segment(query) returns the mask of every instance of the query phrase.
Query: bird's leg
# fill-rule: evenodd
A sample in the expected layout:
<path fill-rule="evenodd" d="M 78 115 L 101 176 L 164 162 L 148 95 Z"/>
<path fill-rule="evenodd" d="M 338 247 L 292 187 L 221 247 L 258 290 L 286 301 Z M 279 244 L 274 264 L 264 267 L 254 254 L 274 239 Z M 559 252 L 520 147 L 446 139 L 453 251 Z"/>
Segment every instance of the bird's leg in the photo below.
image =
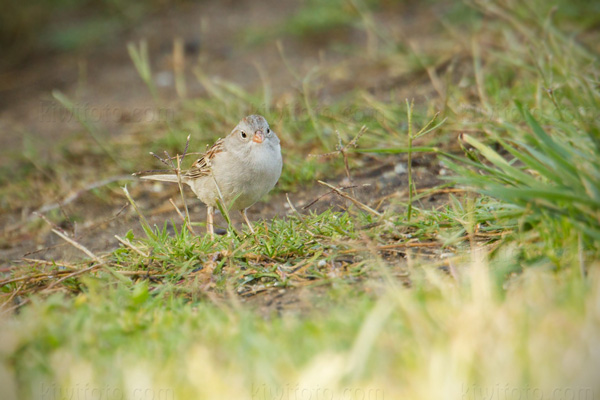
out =
<path fill-rule="evenodd" d="M 248 219 L 246 212 L 247 209 L 243 209 L 239 211 L 241 212 L 241 213 L 252 234 L 255 234 L 255 232 L 252 226 L 252 225 Z"/>
<path fill-rule="evenodd" d="M 207 206 L 207 231 L 210 235 L 212 240 L 213 238 L 214 240 L 214 207 L 210 206 Z"/>

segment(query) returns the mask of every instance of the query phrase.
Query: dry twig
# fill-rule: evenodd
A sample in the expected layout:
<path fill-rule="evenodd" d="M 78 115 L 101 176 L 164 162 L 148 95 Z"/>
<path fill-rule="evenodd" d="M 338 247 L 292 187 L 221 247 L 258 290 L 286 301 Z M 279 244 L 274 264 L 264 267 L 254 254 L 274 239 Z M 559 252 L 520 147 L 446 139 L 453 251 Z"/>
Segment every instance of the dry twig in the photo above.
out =
<path fill-rule="evenodd" d="M 143 251 L 136 246 L 131 243 L 128 239 L 119 237 L 118 235 L 114 235 L 115 238 L 121 243 L 132 250 L 140 255 L 145 258 L 149 258 L 149 254 L 144 253 Z"/>
<path fill-rule="evenodd" d="M 74 247 L 78 249 L 84 253 L 89 257 L 96 262 L 101 262 L 101 261 L 97 256 L 84 246 L 75 241 L 56 229 L 52 229 L 52 231 L 64 240 L 71 244 Z"/>
<path fill-rule="evenodd" d="M 320 180 L 316 181 L 322 185 L 326 186 L 332 189 L 334 193 L 344 198 L 349 200 L 359 207 L 368 212 L 377 216 L 382 216 L 382 214 L 361 202 L 344 192 L 338 188 Z"/>
<path fill-rule="evenodd" d="M 349 142 L 345 146 L 343 143 L 339 131 L 336 130 L 336 134 L 338 139 L 338 143 L 336 146 L 336 151 L 328 153 L 322 154 L 310 154 L 309 157 L 327 157 L 334 156 L 339 154 L 342 155 L 346 175 L 349 182 L 352 182 L 351 175 L 350 176 L 348 157 L 347 150 L 350 148 L 356 148 L 358 144 L 358 141 L 363 134 L 367 131 L 367 127 L 363 125 L 356 136 Z"/>
<path fill-rule="evenodd" d="M 323 198 L 331 194 L 335 193 L 334 189 L 329 191 L 319 196 L 312 201 L 308 204 L 301 209 L 305 210 L 309 208 Z M 351 185 L 353 186 L 344 186 L 337 188 L 340 190 L 345 190 L 354 188 L 358 187 L 355 185 Z"/>

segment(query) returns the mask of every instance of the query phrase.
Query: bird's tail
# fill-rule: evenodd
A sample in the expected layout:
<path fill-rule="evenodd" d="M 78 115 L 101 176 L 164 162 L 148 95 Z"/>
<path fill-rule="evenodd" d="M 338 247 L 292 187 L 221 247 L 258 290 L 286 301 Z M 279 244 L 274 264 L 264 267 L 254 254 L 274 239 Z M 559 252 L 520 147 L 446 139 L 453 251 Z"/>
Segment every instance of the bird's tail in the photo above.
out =
<path fill-rule="evenodd" d="M 177 175 L 173 174 L 157 174 L 159 175 L 155 175 L 141 176 L 140 179 L 167 182 L 178 182 Z M 181 182 L 186 183 L 185 177 L 181 177 Z"/>

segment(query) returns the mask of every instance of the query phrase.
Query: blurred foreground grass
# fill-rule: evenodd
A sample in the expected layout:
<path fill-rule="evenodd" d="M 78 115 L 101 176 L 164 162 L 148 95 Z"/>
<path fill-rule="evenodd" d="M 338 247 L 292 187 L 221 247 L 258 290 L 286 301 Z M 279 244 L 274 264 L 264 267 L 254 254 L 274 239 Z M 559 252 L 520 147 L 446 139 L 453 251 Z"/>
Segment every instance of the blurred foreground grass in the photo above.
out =
<path fill-rule="evenodd" d="M 358 86 L 321 112 L 314 92 L 327 75 L 299 77 L 299 92 L 283 105 L 269 101 L 268 90 L 249 94 L 231 82 L 215 82 L 198 73 L 211 97 L 183 101 L 180 119 L 171 124 L 115 139 L 109 151 L 94 149 L 97 158 L 138 159 L 140 151 L 181 150 L 188 132 L 203 140 L 202 133 L 235 123 L 238 116 L 257 110 L 278 123 L 282 141 L 289 144 L 281 191 L 299 191 L 299 183 L 343 173 L 343 163 L 305 157 L 307 153 L 323 153 L 335 149 L 338 131 L 344 144 L 366 128 L 358 150 L 349 155 L 353 172 L 374 161 L 361 155 L 431 153 L 459 175 L 448 179 L 455 189 L 444 206 L 433 208 L 423 201 L 428 192 L 398 193 L 374 211 L 354 204 L 344 213 L 297 214 L 258 224 L 256 236 L 196 237 L 182 226 L 174 232 L 146 225 L 144 236 L 126 235 L 119 250 L 79 263 L 27 264 L 2 284 L 5 310 L 21 304 L 18 314 L 0 321 L 0 385 L 7 398 L 68 398 L 78 391 L 102 393 L 102 398 L 383 399 L 408 398 L 515 399 L 519 398 L 588 399 L 600 397 L 596 374 L 599 367 L 600 295 L 598 220 L 600 205 L 598 49 L 590 37 L 598 38 L 588 4 L 562 3 L 555 9 L 540 1 L 528 6 L 506 1 L 475 2 L 467 24 L 456 14 L 440 20 L 445 33 L 437 44 L 417 51 L 390 32 L 370 24 L 372 12 L 357 6 L 364 31 L 381 44 L 366 43 L 367 65 L 394 65 L 410 76 L 428 76 L 434 96 L 407 113 L 405 100 L 391 89 L 382 95 Z M 299 293 L 298 305 L 259 313 L 241 301 L 263 291 L 284 297 Z M 573 37 L 573 15 L 585 15 L 581 43 Z M 430 121 L 439 128 L 420 137 L 416 133 Z M 2 189 L 12 194 L 28 192 L 9 187 Z M 107 173 L 124 172 L 114 164 Z"/>
<path fill-rule="evenodd" d="M 18 318 L 2 321 L 0 352 L 5 360 L 0 375 L 3 398 L 56 398 L 70 398 L 71 393 L 101 393 L 103 398 L 140 398 L 333 399 L 455 398 L 476 399 L 504 396 L 498 398 L 569 398 L 570 392 L 589 400 L 598 395 L 595 379 L 599 361 L 597 353 L 597 335 L 600 328 L 600 282 L 596 265 L 586 281 L 575 271 L 558 275 L 543 268 L 527 270 L 505 289 L 490 273 L 488 264 L 475 249 L 472 262 L 455 265 L 462 272 L 458 282 L 435 269 L 420 267 L 412 269 L 413 288 L 401 288 L 389 277 L 385 266 L 374 267 L 381 275 L 362 290 L 343 282 L 335 283 L 324 298 L 310 300 L 304 315 L 287 314 L 265 318 L 236 301 L 184 301 L 176 296 L 148 291 L 148 283 L 106 285 L 101 277 L 82 279 L 87 289 L 76 297 L 57 295 L 33 301 Z"/>

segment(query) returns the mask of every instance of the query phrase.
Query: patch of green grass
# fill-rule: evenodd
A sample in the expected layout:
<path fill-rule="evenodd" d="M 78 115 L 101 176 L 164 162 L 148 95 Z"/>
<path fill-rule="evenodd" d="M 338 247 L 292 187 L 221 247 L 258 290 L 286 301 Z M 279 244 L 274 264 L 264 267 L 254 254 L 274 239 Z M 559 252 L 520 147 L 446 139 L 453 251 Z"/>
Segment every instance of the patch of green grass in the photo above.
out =
<path fill-rule="evenodd" d="M 552 19 L 540 20 L 533 9 L 524 8 L 508 15 L 496 4 L 482 10 L 503 20 L 509 19 L 515 30 L 497 27 L 503 35 L 506 48 L 502 53 L 491 51 L 479 73 L 488 79 L 478 84 L 479 108 L 483 114 L 475 121 L 485 135 L 468 135 L 464 137 L 465 145 L 474 147 L 475 152 L 470 152 L 471 158 L 463 163 L 447 162 L 458 175 L 456 181 L 475 188 L 481 192 L 516 206 L 520 213 L 519 234 L 515 239 L 529 244 L 526 251 L 535 262 L 544 259 L 554 265 L 577 265 L 577 254 L 597 257 L 600 240 L 598 214 L 600 207 L 600 167 L 597 162 L 600 157 L 599 120 L 590 116 L 597 114 L 600 94 L 590 79 L 595 72 L 598 57 L 562 33 Z M 548 39 L 541 42 L 536 31 Z"/>
<path fill-rule="evenodd" d="M 276 219 L 268 223 L 260 222 L 255 225 L 255 235 L 245 234 L 239 238 L 234 235 L 212 240 L 207 236 L 196 237 L 184 228 L 180 229 L 174 224 L 175 234 L 170 234 L 166 224 L 162 229 L 146 227 L 146 237 L 138 239 L 130 232 L 126 238 L 131 243 L 131 247 L 123 247 L 112 254 L 111 269 L 126 271 L 146 271 L 160 287 L 169 286 L 175 291 L 190 292 L 206 285 L 222 290 L 228 285 L 238 292 L 254 291 L 256 287 L 281 286 L 293 286 L 317 279 L 326 279 L 340 250 L 347 249 L 351 242 L 357 240 L 356 227 L 366 224 L 365 216 L 359 213 L 354 217 L 347 213 L 329 211 L 319 214 L 290 216 L 285 219 Z M 358 276 L 364 273 L 358 262 L 361 258 L 350 256 L 338 263 L 340 274 Z M 197 279 L 187 279 L 196 273 Z"/>

